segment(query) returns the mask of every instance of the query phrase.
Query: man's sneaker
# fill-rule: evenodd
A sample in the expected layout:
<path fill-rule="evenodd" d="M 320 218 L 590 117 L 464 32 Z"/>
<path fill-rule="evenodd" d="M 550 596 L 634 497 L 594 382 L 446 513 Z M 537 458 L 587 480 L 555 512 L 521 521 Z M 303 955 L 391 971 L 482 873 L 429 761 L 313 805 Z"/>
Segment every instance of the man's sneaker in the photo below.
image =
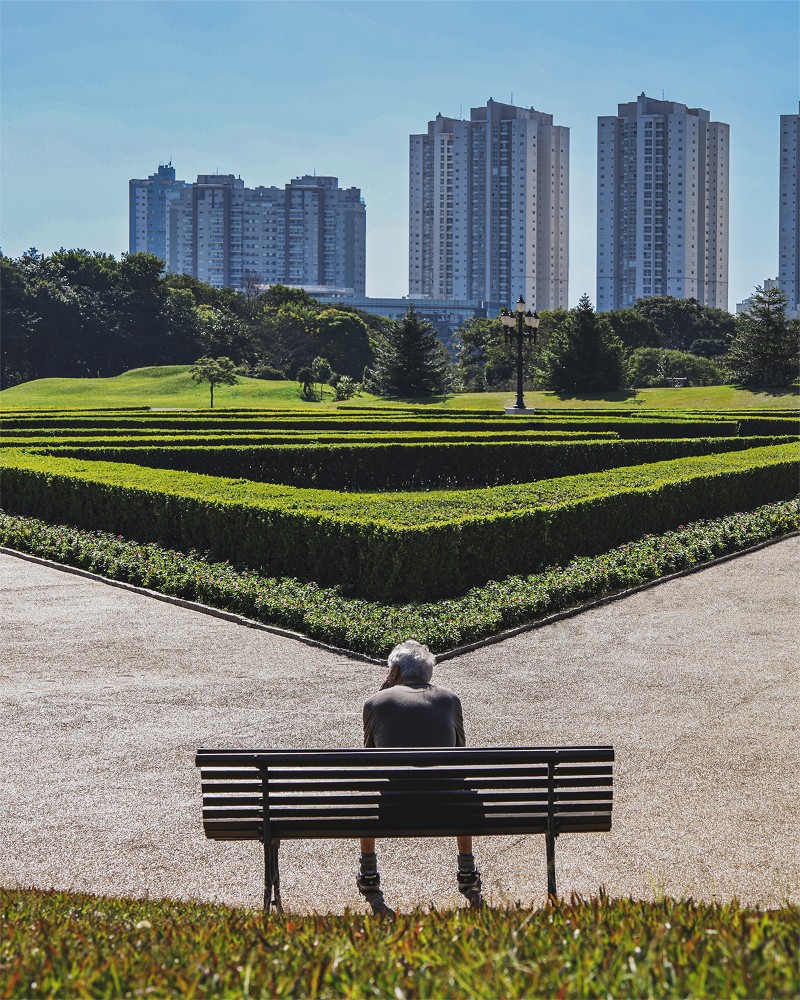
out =
<path fill-rule="evenodd" d="M 388 907 L 380 887 L 380 873 L 370 874 L 359 873 L 356 881 L 358 889 L 370 906 L 374 916 L 386 917 L 390 919 L 395 917 L 395 911 Z"/>
<path fill-rule="evenodd" d="M 468 902 L 471 909 L 480 909 L 484 904 L 482 893 L 482 887 L 480 873 L 476 867 L 468 871 L 457 870 L 457 876 L 459 892 L 464 895 Z"/>

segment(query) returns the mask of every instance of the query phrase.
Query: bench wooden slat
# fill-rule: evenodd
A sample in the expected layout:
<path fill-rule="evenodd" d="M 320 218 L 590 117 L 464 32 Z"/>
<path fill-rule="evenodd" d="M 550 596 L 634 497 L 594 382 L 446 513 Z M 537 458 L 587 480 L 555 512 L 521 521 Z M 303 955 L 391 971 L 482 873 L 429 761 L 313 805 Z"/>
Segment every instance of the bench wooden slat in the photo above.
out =
<path fill-rule="evenodd" d="M 613 746 L 592 747 L 512 748 L 443 748 L 371 750 L 371 754 L 379 755 L 382 765 L 428 766 L 439 767 L 446 763 L 461 765 L 481 762 L 487 764 L 523 764 L 529 766 L 535 763 L 578 763 L 586 761 L 614 761 Z M 246 765 L 249 757 L 251 766 L 257 766 L 256 759 L 264 766 L 279 768 L 283 765 L 290 767 L 309 767 L 364 768 L 364 749 L 352 749 L 323 751 L 283 750 L 244 750 L 214 751 L 202 749 L 196 755 L 196 766 L 237 767 Z"/>
<path fill-rule="evenodd" d="M 454 833 L 453 823 L 427 827 L 423 829 L 412 826 L 390 826 L 365 818 L 361 820 L 339 821 L 307 821 L 304 825 L 296 824 L 289 826 L 275 825 L 274 837 L 280 840 L 307 839 L 356 839 L 361 836 L 377 836 L 387 838 L 428 837 L 452 837 Z M 510 836 L 547 833 L 547 816 L 537 818 L 528 816 L 511 816 L 500 818 L 482 831 L 482 836 L 499 835 Z M 569 817 L 557 823 L 558 833 L 583 832 L 606 832 L 611 830 L 611 817 L 607 814 L 597 816 L 592 815 Z M 258 824 L 250 822 L 238 824 L 227 821 L 208 824 L 209 838 L 219 840 L 257 839 Z M 462 832 L 467 835 L 473 832 L 468 826 Z"/>
<path fill-rule="evenodd" d="M 328 805 L 349 802 L 364 804 L 369 803 L 378 804 L 381 800 L 381 795 L 375 791 L 364 794 L 345 796 L 328 794 L 270 795 L 271 806 L 270 811 L 272 816 L 276 808 L 290 806 L 294 803 L 312 805 Z M 486 791 L 481 794 L 481 800 L 488 803 L 520 801 L 535 801 L 548 802 L 547 792 L 519 790 L 521 791 Z M 262 796 L 260 786 L 258 791 L 246 795 L 236 794 L 206 794 L 203 798 L 204 807 L 254 804 L 261 808 Z M 570 792 L 556 791 L 554 798 L 557 805 L 576 801 L 612 801 L 612 793 L 610 789 L 604 790 L 578 790 Z"/>

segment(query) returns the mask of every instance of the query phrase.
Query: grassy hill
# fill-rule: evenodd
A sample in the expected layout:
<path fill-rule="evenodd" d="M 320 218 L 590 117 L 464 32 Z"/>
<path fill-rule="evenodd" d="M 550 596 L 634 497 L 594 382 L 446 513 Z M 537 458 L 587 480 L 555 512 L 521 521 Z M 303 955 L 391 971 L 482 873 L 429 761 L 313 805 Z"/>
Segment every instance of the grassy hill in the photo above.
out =
<path fill-rule="evenodd" d="M 135 369 L 112 378 L 53 378 L 36 380 L 0 391 L 0 410 L 35 409 L 82 409 L 138 407 L 206 409 L 209 403 L 209 388 L 191 381 L 189 366 L 166 366 Z M 527 405 L 541 409 L 578 408 L 596 409 L 630 407 L 633 412 L 642 409 L 800 409 L 800 389 L 751 391 L 728 386 L 713 386 L 678 389 L 648 389 L 633 393 L 617 392 L 603 395 L 565 396 L 541 392 L 526 392 Z M 270 381 L 241 377 L 238 385 L 218 387 L 215 391 L 216 408 L 247 407 L 325 408 L 336 407 L 332 390 L 327 389 L 324 402 L 310 402 L 302 399 L 296 382 Z M 445 407 L 485 409 L 498 408 L 514 404 L 514 392 L 470 393 L 416 402 L 436 403 Z M 374 404 L 378 398 L 365 393 L 350 401 L 348 405 Z"/>

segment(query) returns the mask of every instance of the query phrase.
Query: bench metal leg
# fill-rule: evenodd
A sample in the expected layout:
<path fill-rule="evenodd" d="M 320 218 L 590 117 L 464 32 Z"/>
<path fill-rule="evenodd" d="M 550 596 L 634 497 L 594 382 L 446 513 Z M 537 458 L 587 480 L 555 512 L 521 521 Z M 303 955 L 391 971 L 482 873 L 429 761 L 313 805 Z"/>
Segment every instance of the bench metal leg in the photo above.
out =
<path fill-rule="evenodd" d="M 547 867 L 547 885 L 548 897 L 556 897 L 555 849 L 555 838 L 557 834 L 555 816 L 555 762 L 551 760 L 548 764 L 548 815 L 546 835 Z"/>
<path fill-rule="evenodd" d="M 280 890 L 280 882 L 278 854 L 281 841 L 270 838 L 265 838 L 264 844 L 265 879 L 264 884 L 264 909 L 268 914 L 273 904 L 279 912 L 283 912 Z"/>
<path fill-rule="evenodd" d="M 547 886 L 548 896 L 555 897 L 556 893 L 555 849 L 555 836 L 549 829 L 546 835 L 547 863 Z"/>

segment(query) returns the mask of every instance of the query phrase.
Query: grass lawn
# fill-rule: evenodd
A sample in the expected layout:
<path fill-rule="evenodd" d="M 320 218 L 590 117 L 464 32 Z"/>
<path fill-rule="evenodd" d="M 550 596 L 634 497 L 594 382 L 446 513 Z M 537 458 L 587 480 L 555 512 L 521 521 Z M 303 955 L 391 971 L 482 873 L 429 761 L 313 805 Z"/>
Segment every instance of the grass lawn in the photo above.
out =
<path fill-rule="evenodd" d="M 0 392 L 0 410 L 39 409 L 123 408 L 140 406 L 203 409 L 209 405 L 209 388 L 191 381 L 188 366 L 166 366 L 131 370 L 113 378 L 73 378 L 41 379 L 15 386 Z M 540 392 L 526 392 L 527 405 L 544 410 L 573 409 L 629 409 L 633 411 L 675 409 L 747 410 L 752 409 L 800 409 L 800 388 L 751 391 L 728 386 L 642 390 L 635 394 L 622 392 L 576 397 Z M 459 394 L 441 398 L 390 403 L 369 394 L 363 394 L 345 404 L 337 404 L 330 389 L 326 390 L 324 402 L 310 402 L 300 398 L 299 387 L 295 382 L 261 380 L 242 377 L 237 385 L 216 387 L 214 408 L 297 408 L 309 412 L 335 409 L 343 405 L 377 405 L 438 404 L 445 408 L 498 409 L 513 404 L 515 396 L 512 392 Z"/>
<path fill-rule="evenodd" d="M 796 997 L 800 988 L 796 952 L 800 928 L 800 907 L 789 905 L 771 912 L 729 904 L 709 904 L 663 899 L 650 902 L 601 898 L 556 903 L 537 910 L 415 911 L 388 922 L 348 912 L 341 915 L 270 915 L 215 905 L 167 900 L 123 900 L 68 893 L 0 890 L 0 995 L 7 998 L 132 996 L 397 998 L 600 997 Z"/>

